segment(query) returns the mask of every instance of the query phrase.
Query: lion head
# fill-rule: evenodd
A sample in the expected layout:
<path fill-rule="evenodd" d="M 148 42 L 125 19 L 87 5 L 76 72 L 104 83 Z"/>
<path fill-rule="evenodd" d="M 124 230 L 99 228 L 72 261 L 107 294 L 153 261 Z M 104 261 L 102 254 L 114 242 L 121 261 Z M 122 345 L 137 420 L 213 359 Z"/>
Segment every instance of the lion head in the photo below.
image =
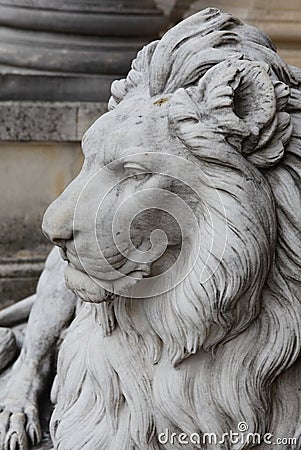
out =
<path fill-rule="evenodd" d="M 178 441 L 161 444 L 158 437 L 163 431 L 201 435 L 214 432 L 218 436 L 236 429 L 239 422 L 246 421 L 250 432 L 263 434 L 272 426 L 277 429 L 277 418 L 273 417 L 271 394 L 280 375 L 296 361 L 300 350 L 300 263 L 301 241 L 300 226 L 301 190 L 300 136 L 298 121 L 301 106 L 300 71 L 284 63 L 267 37 L 258 30 L 214 9 L 208 9 L 187 19 L 166 33 L 161 40 L 149 44 L 138 55 L 126 79 L 113 83 L 109 112 L 97 120 L 83 138 L 85 162 L 80 174 L 47 211 L 44 220 L 44 232 L 59 246 L 68 263 L 66 283 L 85 302 L 59 353 L 56 406 L 52 419 L 52 436 L 57 449 L 182 449 Z M 211 448 L 246 448 L 249 444 L 242 441 L 233 445 L 227 439 Z M 199 448 L 195 441 L 184 448 Z M 292 424 L 291 433 L 295 433 L 297 424 Z"/>

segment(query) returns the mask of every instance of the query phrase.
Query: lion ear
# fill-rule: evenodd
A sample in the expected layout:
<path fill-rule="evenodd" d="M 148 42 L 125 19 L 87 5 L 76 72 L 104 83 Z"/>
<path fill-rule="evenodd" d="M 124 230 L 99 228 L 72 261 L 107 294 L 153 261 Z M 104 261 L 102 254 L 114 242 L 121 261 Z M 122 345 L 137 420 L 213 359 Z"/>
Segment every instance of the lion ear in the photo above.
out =
<path fill-rule="evenodd" d="M 276 90 L 269 74 L 267 64 L 245 60 L 229 59 L 209 69 L 196 86 L 178 90 L 174 95 L 173 101 L 174 109 L 170 114 L 172 122 L 180 136 L 189 146 L 196 148 L 196 138 L 204 149 L 206 139 L 208 152 L 208 138 L 220 141 L 226 141 L 258 166 L 263 167 L 275 164 L 283 155 L 284 148 L 282 144 L 269 146 L 267 142 L 271 141 L 278 127 L 277 109 L 284 109 L 288 96 L 288 88 L 278 81 Z M 281 113 L 282 130 L 287 130 L 288 122 L 286 113 Z M 287 141 L 287 136 L 292 131 L 286 132 L 283 141 Z"/>

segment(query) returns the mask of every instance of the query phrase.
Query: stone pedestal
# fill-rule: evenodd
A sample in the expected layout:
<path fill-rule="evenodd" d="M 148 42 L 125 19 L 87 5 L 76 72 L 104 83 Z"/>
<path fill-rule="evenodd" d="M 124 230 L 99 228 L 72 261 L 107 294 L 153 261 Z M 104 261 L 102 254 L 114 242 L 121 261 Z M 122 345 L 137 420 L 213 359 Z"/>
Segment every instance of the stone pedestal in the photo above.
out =
<path fill-rule="evenodd" d="M 236 0 L 216 0 L 212 3 L 205 0 L 199 0 L 193 2 L 187 15 L 191 15 L 197 11 L 210 6 L 214 6 L 220 9 L 224 12 L 229 12 L 238 17 L 245 22 L 258 27 L 268 34 L 276 45 L 281 56 L 290 64 L 301 67 L 301 2 L 298 0 L 288 0 L 284 2 L 279 0 L 244 0 L 243 2 Z"/>
<path fill-rule="evenodd" d="M 110 85 L 113 80 L 128 73 L 131 61 L 141 47 L 154 38 L 163 30 L 167 19 L 152 0 L 109 0 L 105 1 L 85 0 L 65 0 L 61 2 L 53 0 L 0 0 L 0 67 L 1 79 L 0 100 L 29 100 L 100 101 L 107 100 Z"/>

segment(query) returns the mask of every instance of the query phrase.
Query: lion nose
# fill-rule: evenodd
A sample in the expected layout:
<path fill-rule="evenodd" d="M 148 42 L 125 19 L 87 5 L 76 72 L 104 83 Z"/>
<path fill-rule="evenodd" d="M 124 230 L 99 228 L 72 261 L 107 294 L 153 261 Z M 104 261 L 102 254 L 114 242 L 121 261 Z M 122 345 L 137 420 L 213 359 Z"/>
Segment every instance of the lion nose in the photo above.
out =
<path fill-rule="evenodd" d="M 54 244 L 58 246 L 63 247 L 66 240 L 71 239 L 73 234 L 72 227 L 72 218 L 70 205 L 66 204 L 61 197 L 61 196 L 52 203 L 47 209 L 44 215 L 42 225 L 42 230 L 45 236 Z"/>

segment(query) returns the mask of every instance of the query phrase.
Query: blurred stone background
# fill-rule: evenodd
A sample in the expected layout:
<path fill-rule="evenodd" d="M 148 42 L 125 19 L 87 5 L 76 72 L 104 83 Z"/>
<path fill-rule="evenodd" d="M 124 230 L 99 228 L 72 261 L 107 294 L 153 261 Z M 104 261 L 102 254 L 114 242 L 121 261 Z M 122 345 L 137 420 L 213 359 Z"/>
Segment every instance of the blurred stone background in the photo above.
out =
<path fill-rule="evenodd" d="M 144 44 L 158 37 L 171 25 L 201 9 L 211 6 L 217 7 L 263 29 L 275 41 L 281 55 L 291 64 L 301 67 L 301 2 L 296 0 L 215 0 L 209 1 L 200 0 L 0 0 L 0 240 L 0 309 L 34 292 L 37 280 L 50 247 L 40 230 L 43 213 L 51 201 L 55 199 L 80 170 L 82 159 L 80 144 L 83 133 L 98 116 L 106 111 L 110 85 L 114 79 L 121 78 L 126 74 L 136 53 Z"/>

